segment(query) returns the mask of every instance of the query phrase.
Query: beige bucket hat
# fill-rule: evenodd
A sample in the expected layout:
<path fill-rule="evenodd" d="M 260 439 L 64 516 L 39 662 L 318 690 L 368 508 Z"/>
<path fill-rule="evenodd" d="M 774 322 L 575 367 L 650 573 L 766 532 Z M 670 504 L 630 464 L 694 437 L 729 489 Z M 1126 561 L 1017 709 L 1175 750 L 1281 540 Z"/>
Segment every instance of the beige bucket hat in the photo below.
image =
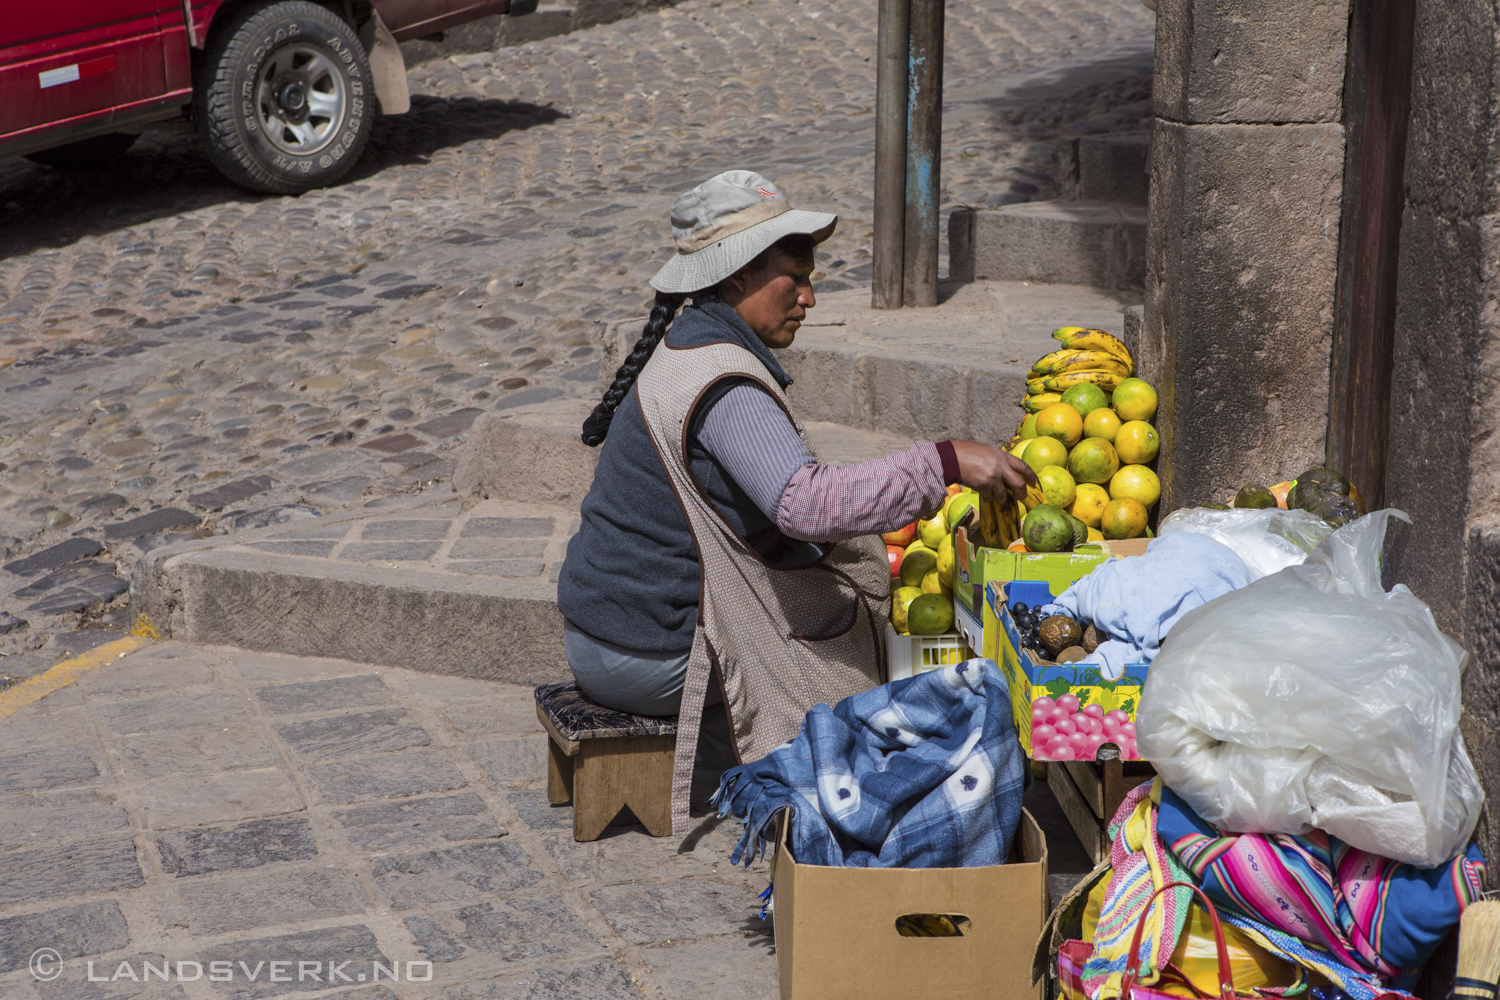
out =
<path fill-rule="evenodd" d="M 671 224 L 677 251 L 649 282 L 659 292 L 685 294 L 703 290 L 727 278 L 781 238 L 795 234 L 807 234 L 818 244 L 832 235 L 838 221 L 837 215 L 795 210 L 778 187 L 760 174 L 745 170 L 731 170 L 717 175 L 678 197 L 671 212 Z"/>

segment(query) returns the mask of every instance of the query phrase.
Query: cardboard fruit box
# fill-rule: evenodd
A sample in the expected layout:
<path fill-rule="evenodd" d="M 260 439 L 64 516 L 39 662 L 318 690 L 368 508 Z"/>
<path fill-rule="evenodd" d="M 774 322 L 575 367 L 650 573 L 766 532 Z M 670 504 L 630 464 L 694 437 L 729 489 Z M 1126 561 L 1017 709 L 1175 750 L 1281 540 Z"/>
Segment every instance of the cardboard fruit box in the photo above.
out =
<path fill-rule="evenodd" d="M 1008 864 L 968 868 L 848 868 L 798 864 L 785 840 L 786 822 L 773 863 L 774 930 L 782 1000 L 869 1000 L 876 997 L 957 1000 L 1041 1000 L 1041 985 L 1031 984 L 1031 953 L 1048 911 L 1046 841 L 1036 821 L 1023 809 Z M 907 914 L 944 914 L 967 921 L 963 936 L 906 938 L 897 931 L 896 920 Z"/>
<path fill-rule="evenodd" d="M 1070 552 L 1048 553 L 1021 553 L 979 546 L 972 543 L 967 528 L 956 528 L 954 537 L 956 581 L 954 599 L 978 616 L 982 613 L 984 585 L 991 581 L 1007 582 L 1013 580 L 1045 581 L 1054 595 L 1059 594 L 1071 584 L 1107 561 L 1110 555 L 1140 554 L 1132 550 L 1137 547 L 1144 551 L 1145 539 L 1109 543 L 1109 547 L 1096 543 L 1085 544 Z"/>
<path fill-rule="evenodd" d="M 1086 662 L 1056 664 L 1040 661 L 1021 645 L 1020 632 L 1010 610 L 1018 602 L 1033 606 L 1048 603 L 1054 595 L 1046 581 L 1016 580 L 1007 582 L 991 581 L 985 587 L 982 655 L 995 660 L 1009 681 L 1015 725 L 1024 751 L 1034 760 L 1095 760 L 1112 747 L 1124 760 L 1141 760 L 1133 749 L 1136 711 L 1149 667 L 1146 663 L 1129 664 L 1118 682 L 1103 678 L 1099 664 Z M 1034 746 L 1033 726 L 1045 724 L 1049 714 L 1055 717 L 1060 708 L 1070 717 L 1075 711 L 1098 716 L 1101 727 L 1111 720 L 1115 721 L 1102 743 L 1098 741 L 1092 752 L 1080 753 L 1078 748 L 1056 752 Z"/>

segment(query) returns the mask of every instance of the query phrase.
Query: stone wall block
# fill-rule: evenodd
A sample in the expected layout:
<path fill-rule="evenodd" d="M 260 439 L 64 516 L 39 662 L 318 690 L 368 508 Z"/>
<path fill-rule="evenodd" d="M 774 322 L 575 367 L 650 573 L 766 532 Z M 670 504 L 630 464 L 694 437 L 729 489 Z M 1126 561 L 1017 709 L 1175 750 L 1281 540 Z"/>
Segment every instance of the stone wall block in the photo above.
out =
<path fill-rule="evenodd" d="M 1440 214 L 1471 217 L 1500 210 L 1500 162 L 1492 152 L 1500 145 L 1500 122 L 1492 106 L 1500 79 L 1500 27 L 1492 4 L 1468 2 L 1421 2 L 1417 5 L 1411 110 L 1404 175 L 1409 203 L 1428 206 Z"/>
<path fill-rule="evenodd" d="M 1165 389 L 1166 405 L 1160 419 L 1172 435 L 1166 443 L 1165 509 L 1222 497 L 1248 482 L 1271 483 L 1323 460 L 1344 146 L 1342 125 L 1185 125 L 1157 122 L 1153 190 L 1169 194 L 1153 198 L 1149 231 L 1146 327 L 1142 336 L 1143 371 Z"/>
<path fill-rule="evenodd" d="M 1463 730 L 1466 744 L 1481 781 L 1491 799 L 1476 832 L 1476 840 L 1487 859 L 1500 858 L 1500 816 L 1493 798 L 1500 793 L 1500 743 L 1494 736 L 1500 728 L 1500 527 L 1475 527 L 1467 535 L 1466 633 L 1462 637 L 1471 657 L 1464 678 L 1464 705 Z M 1500 866 L 1490 864 L 1489 889 L 1500 889 Z"/>
<path fill-rule="evenodd" d="M 1292 4 L 1274 0 L 1158 0 L 1153 104 L 1158 117 L 1186 123 L 1340 122 L 1350 8 L 1349 0 L 1314 0 Z"/>

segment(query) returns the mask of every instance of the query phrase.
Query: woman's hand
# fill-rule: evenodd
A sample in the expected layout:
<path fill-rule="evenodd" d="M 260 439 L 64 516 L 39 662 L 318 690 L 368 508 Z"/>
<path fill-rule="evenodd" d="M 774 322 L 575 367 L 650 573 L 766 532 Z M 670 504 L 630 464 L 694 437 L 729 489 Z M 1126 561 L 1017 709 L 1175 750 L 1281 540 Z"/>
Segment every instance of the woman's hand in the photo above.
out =
<path fill-rule="evenodd" d="M 1005 502 L 1008 494 L 1018 500 L 1024 499 L 1028 484 L 1035 484 L 1037 480 L 1034 472 L 1025 462 L 1001 449 L 975 441 L 955 440 L 952 443 L 959 463 L 961 483 L 977 491 L 982 498 L 994 502 Z"/>

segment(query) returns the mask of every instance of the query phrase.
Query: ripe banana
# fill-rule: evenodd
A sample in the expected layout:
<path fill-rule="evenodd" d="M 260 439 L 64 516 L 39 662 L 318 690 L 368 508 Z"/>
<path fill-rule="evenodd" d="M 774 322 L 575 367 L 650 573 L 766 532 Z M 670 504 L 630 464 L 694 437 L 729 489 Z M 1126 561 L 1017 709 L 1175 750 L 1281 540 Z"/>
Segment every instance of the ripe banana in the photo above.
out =
<path fill-rule="evenodd" d="M 1029 379 L 1027 382 L 1027 389 L 1028 395 L 1035 396 L 1046 392 L 1044 384 L 1046 376 Z"/>
<path fill-rule="evenodd" d="M 1129 377 L 1132 371 L 1128 360 L 1123 360 L 1113 353 L 1102 350 L 1084 350 L 1066 349 L 1046 356 L 1052 360 L 1047 363 L 1045 370 L 1037 371 L 1042 362 L 1032 368 L 1031 378 L 1062 374 L 1070 371 L 1087 370 L 1114 370 L 1119 372 L 1122 377 Z"/>
<path fill-rule="evenodd" d="M 1106 351 L 1114 355 L 1133 369 L 1133 360 L 1127 347 L 1118 339 L 1102 330 L 1074 327 L 1061 327 L 1053 332 L 1053 338 L 1063 343 L 1066 349 L 1093 349 Z"/>
<path fill-rule="evenodd" d="M 1028 413 L 1037 413 L 1048 406 L 1061 401 L 1061 391 L 1045 392 L 1041 394 L 1028 396 L 1021 404 Z"/>
<path fill-rule="evenodd" d="M 1124 380 L 1124 376 L 1110 370 L 1096 369 L 1094 370 L 1073 371 L 1047 378 L 1044 382 L 1044 387 L 1050 392 L 1060 393 L 1075 385 L 1090 383 L 1097 385 L 1106 392 L 1111 392 Z M 1029 400 L 1043 397 L 1028 397 Z"/>
<path fill-rule="evenodd" d="M 1051 374 L 1056 370 L 1052 364 L 1060 358 L 1070 353 L 1072 349 L 1064 348 L 1049 353 L 1034 363 L 1030 370 L 1030 377 Z"/>

